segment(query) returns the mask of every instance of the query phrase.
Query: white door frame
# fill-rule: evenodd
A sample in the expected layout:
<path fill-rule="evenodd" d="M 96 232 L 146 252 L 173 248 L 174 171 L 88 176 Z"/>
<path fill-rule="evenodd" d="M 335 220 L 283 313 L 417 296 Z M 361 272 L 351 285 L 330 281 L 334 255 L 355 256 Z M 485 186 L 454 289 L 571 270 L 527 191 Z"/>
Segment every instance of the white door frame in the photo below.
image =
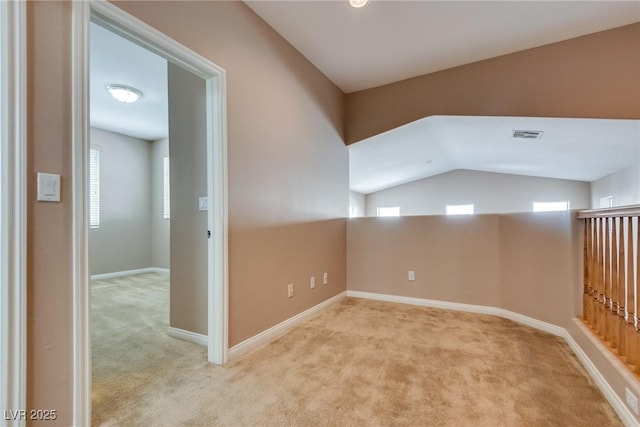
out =
<path fill-rule="evenodd" d="M 226 83 L 225 70 L 143 22 L 106 1 L 73 2 L 72 126 L 73 162 L 73 230 L 74 266 L 73 321 L 74 329 L 73 344 L 74 365 L 73 400 L 73 424 L 77 426 L 90 425 L 91 358 L 89 269 L 88 264 L 88 201 L 87 180 L 89 117 L 89 25 L 91 20 L 98 22 L 118 34 L 137 43 L 194 73 L 206 81 L 207 147 L 207 189 L 209 202 L 208 224 L 213 236 L 208 241 L 208 362 L 221 364 L 226 362 L 228 350 L 228 268 L 227 242 L 228 224 L 227 218 Z"/>
<path fill-rule="evenodd" d="M 0 62 L 1 124 L 0 146 L 2 163 L 0 167 L 0 223 L 2 239 L 0 245 L 0 408 L 13 411 L 26 410 L 26 221 L 27 215 L 26 200 L 26 5 L 22 2 L 0 2 L 1 58 Z M 24 426 L 26 420 L 16 419 L 7 420 L 5 415 L 0 422 L 4 426 Z"/>

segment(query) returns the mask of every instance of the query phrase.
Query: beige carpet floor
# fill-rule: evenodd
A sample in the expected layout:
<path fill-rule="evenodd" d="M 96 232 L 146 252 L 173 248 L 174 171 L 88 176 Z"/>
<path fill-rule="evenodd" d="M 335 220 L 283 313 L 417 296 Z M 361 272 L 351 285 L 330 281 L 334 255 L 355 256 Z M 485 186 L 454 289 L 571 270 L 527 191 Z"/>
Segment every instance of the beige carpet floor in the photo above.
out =
<path fill-rule="evenodd" d="M 621 422 L 561 339 L 504 319 L 481 315 L 348 298 L 330 307 L 278 339 L 220 367 L 206 364 L 205 348 L 167 336 L 168 286 L 166 277 L 148 274 L 93 283 L 93 424 L 109 426 L 530 426 L 621 426 Z"/>

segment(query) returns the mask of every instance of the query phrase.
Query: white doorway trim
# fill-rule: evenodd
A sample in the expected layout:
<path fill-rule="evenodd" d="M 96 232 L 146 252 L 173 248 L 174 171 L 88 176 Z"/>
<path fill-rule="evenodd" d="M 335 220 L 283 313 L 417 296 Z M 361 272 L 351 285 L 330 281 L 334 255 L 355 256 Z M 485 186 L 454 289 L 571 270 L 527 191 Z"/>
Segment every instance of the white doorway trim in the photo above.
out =
<path fill-rule="evenodd" d="M 0 173 L 0 225 L 1 229 L 0 252 L 0 408 L 13 411 L 26 410 L 26 225 L 27 219 L 26 196 L 26 7 L 24 2 L 4 2 L 0 3 L 1 82 L 0 87 L 1 98 Z M 3 426 L 24 426 L 26 420 L 12 417 L 11 413 L 3 418 Z"/>
<path fill-rule="evenodd" d="M 89 116 L 89 22 L 93 20 L 122 36 L 141 45 L 206 80 L 207 128 L 207 183 L 209 204 L 208 223 L 213 236 L 208 242 L 208 360 L 212 363 L 221 364 L 227 361 L 228 345 L 228 252 L 226 125 L 226 81 L 225 70 L 138 19 L 105 1 L 73 2 L 73 124 L 73 173 L 74 219 L 74 288 L 73 303 L 74 345 L 73 424 L 77 426 L 90 425 L 91 354 L 90 327 L 90 294 L 89 290 L 87 180 Z"/>

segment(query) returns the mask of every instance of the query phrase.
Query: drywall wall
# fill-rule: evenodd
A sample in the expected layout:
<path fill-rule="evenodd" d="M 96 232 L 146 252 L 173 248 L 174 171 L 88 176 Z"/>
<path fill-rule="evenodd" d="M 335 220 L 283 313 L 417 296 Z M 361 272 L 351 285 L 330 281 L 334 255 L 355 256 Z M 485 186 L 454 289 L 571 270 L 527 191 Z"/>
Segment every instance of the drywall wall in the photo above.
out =
<path fill-rule="evenodd" d="M 98 274 L 146 268 L 152 265 L 151 242 L 151 196 L 149 190 L 151 186 L 150 142 L 97 128 L 90 128 L 90 141 L 91 147 L 100 151 L 100 224 L 98 228 L 89 228 L 89 257 L 91 274 Z"/>
<path fill-rule="evenodd" d="M 347 278 L 349 290 L 404 296 L 503 308 L 554 324 L 565 327 L 577 313 L 573 301 L 581 295 L 580 278 L 577 274 L 579 251 L 575 249 L 579 242 L 580 233 L 574 229 L 575 212 L 542 212 L 538 213 L 460 216 L 418 216 L 387 218 L 356 218 L 348 220 L 347 235 Z M 415 281 L 409 281 L 407 275 L 410 270 L 415 272 Z"/>
<path fill-rule="evenodd" d="M 366 210 L 365 195 L 357 192 L 349 191 L 349 200 L 350 216 L 358 217 L 366 216 Z M 352 211 L 350 209 L 355 208 L 354 215 L 351 215 Z"/>
<path fill-rule="evenodd" d="M 637 163 L 591 183 L 591 208 L 595 209 L 600 208 L 600 198 L 612 196 L 612 202 L 614 207 L 633 205 L 640 204 L 640 156 Z"/>
<path fill-rule="evenodd" d="M 206 83 L 203 79 L 176 65 L 168 63 L 169 131 L 169 143 L 171 209 L 170 232 L 170 326 L 176 328 L 207 335 L 208 331 L 207 324 L 207 229 L 207 211 L 199 211 L 199 197 L 207 196 L 206 131 Z"/>
<path fill-rule="evenodd" d="M 164 158 L 169 156 L 169 140 L 167 138 L 151 142 L 151 245 L 152 267 L 170 269 L 170 219 L 164 219 L 164 173 L 163 164 Z"/>
<path fill-rule="evenodd" d="M 347 95 L 345 140 L 350 144 L 427 116 L 438 115 L 562 117 L 632 119 L 640 119 L 640 97 L 629 94 L 637 94 L 640 86 L 640 23 L 626 26 L 502 56 L 353 93 Z"/>
<path fill-rule="evenodd" d="M 348 193 L 348 155 L 342 139 L 344 95 L 306 59 L 241 2 L 192 2 L 187 8 L 183 2 L 124 2 L 115 4 L 224 68 L 227 72 L 229 255 L 229 342 L 232 346 L 344 290 L 346 273 L 345 248 Z M 327 271 L 330 284 L 309 289 L 309 276 Z M 287 283 L 295 283 L 296 296 L 287 298 Z"/>
<path fill-rule="evenodd" d="M 27 47 L 28 51 L 27 84 L 27 178 L 27 343 L 27 408 L 42 409 L 48 408 L 57 410 L 57 424 L 67 426 L 72 424 L 71 410 L 72 394 L 72 278 L 72 184 L 71 123 L 69 113 L 71 109 L 71 2 L 27 2 Z M 48 203 L 36 201 L 36 172 L 61 174 L 61 203 Z M 30 425 L 51 425 L 50 421 L 30 421 Z"/>
<path fill-rule="evenodd" d="M 491 306 L 498 306 L 500 302 L 500 274 L 499 217 L 490 215 L 453 217 L 439 216 L 423 216 L 392 218 L 350 218 L 347 226 L 347 280 L 349 290 L 387 294 Z M 410 270 L 415 272 L 415 281 L 408 281 L 408 274 Z"/>
<path fill-rule="evenodd" d="M 401 215 L 443 215 L 447 204 L 474 204 L 476 214 L 494 213 L 530 212 L 534 201 L 547 202 L 569 200 L 571 209 L 584 209 L 589 207 L 589 183 L 584 182 L 534 177 L 520 175 L 504 174 L 464 170 L 457 170 L 401 185 L 366 195 L 367 216 L 376 216 L 378 207 L 399 206 Z"/>
<path fill-rule="evenodd" d="M 503 215 L 499 216 L 500 283 L 501 287 L 500 307 L 508 310 L 563 327 L 567 327 L 572 318 L 579 313 L 575 308 L 574 301 L 580 300 L 581 290 L 581 278 L 576 276 L 576 265 L 579 261 L 579 247 L 581 234 L 575 231 L 574 224 L 579 223 L 574 212 L 540 212 Z"/>

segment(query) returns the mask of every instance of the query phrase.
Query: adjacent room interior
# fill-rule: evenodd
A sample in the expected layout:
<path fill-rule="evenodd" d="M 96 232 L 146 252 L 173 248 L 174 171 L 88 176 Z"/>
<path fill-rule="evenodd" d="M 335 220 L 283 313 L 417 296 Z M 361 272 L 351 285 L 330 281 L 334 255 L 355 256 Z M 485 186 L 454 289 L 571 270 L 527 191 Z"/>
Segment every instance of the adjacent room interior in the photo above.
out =
<path fill-rule="evenodd" d="M 93 22 L 90 26 L 91 43 L 90 86 L 92 94 L 90 108 L 89 197 L 89 253 L 91 277 L 92 347 L 92 402 L 95 423 L 100 424 L 104 405 L 113 410 L 114 393 L 130 390 L 128 379 L 148 372 L 147 365 L 160 350 L 154 341 L 165 336 L 169 324 L 170 260 L 170 180 L 168 134 L 167 65 L 164 59 L 132 43 Z M 114 97 L 128 95 L 122 82 L 132 85 L 143 83 L 144 93 L 138 92 L 132 96 L 145 96 L 144 110 L 132 102 L 138 100 Z"/>
<path fill-rule="evenodd" d="M 91 276 L 92 348 L 92 411 L 94 424 L 105 422 L 118 408 L 122 396 L 132 400 L 140 385 L 158 373 L 158 369 L 182 354 L 194 355 L 189 363 L 206 360 L 206 348 L 178 338 L 185 327 L 194 335 L 204 337 L 199 344 L 206 344 L 206 299 L 197 296 L 207 288 L 207 204 L 205 174 L 203 81 L 154 53 L 95 23 L 91 23 L 90 103 L 89 202 L 89 253 Z"/>

